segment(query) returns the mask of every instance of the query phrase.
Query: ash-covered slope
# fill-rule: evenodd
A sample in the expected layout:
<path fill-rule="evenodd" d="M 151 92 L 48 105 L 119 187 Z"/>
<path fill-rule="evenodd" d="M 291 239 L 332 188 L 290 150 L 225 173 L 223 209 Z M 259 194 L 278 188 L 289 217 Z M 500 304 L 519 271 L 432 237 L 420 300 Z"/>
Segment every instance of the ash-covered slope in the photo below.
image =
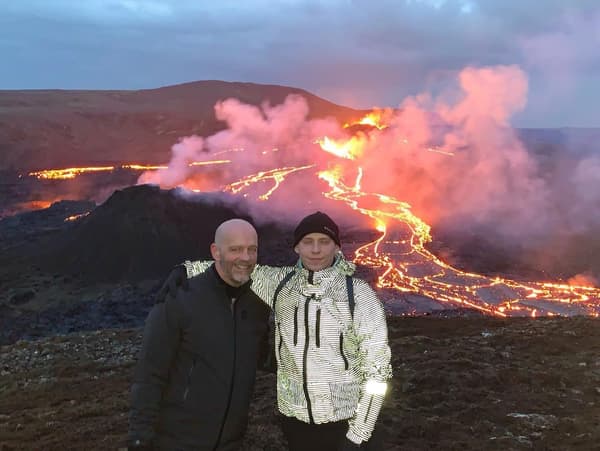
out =
<path fill-rule="evenodd" d="M 259 105 L 266 101 L 273 105 L 281 103 L 290 94 L 300 95 L 306 99 L 309 109 L 309 118 L 335 117 L 344 122 L 361 117 L 365 112 L 334 104 L 303 90 L 290 87 L 249 83 L 238 83 L 211 80 L 187 83 L 155 89 L 130 91 L 50 90 L 0 91 L 0 169 L 26 170 L 132 162 L 137 163 L 163 163 L 169 160 L 171 146 L 184 136 L 192 135 L 209 136 L 224 128 L 224 123 L 216 120 L 214 106 L 217 101 L 235 97 L 246 104 Z"/>
<path fill-rule="evenodd" d="M 163 277 L 176 264 L 186 259 L 209 258 L 209 249 L 216 227 L 224 221 L 238 216 L 253 222 L 244 203 L 219 193 L 201 194 L 187 198 L 178 190 L 162 190 L 155 186 L 142 185 L 116 191 L 110 198 L 72 228 L 64 231 L 49 244 L 42 258 L 42 266 L 77 276 L 89 282 L 109 282 L 142 280 Z M 257 226 L 260 238 L 261 254 L 269 256 L 271 262 L 278 262 L 277 256 L 289 255 L 290 247 L 283 238 L 292 235 L 272 225 Z"/>

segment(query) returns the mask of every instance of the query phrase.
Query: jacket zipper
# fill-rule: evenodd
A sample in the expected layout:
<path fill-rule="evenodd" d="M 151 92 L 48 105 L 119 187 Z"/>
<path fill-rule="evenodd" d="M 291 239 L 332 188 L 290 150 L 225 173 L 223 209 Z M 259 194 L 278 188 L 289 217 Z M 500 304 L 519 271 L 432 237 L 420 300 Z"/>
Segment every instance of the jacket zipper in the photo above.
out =
<path fill-rule="evenodd" d="M 314 424 L 311 405 L 308 388 L 307 361 L 307 357 L 309 345 L 309 308 L 310 300 L 314 298 L 314 294 L 311 296 L 306 298 L 305 305 L 305 313 L 304 317 L 305 321 L 305 338 L 303 360 L 303 386 L 304 392 L 306 399 L 308 415 L 310 424 Z"/>
<path fill-rule="evenodd" d="M 344 352 L 343 345 L 343 334 L 341 331 L 340 334 L 339 342 L 341 357 L 343 358 L 345 370 L 348 370 L 349 366 L 349 364 Z"/>
<path fill-rule="evenodd" d="M 369 402 L 366 413 L 364 418 L 364 422 L 366 423 L 371 409 L 373 400 L 373 396 L 371 396 Z"/>
<path fill-rule="evenodd" d="M 315 339 L 316 343 L 316 347 L 320 347 L 320 324 L 321 310 L 319 307 L 316 312 L 316 328 L 315 335 L 316 335 Z"/>
<path fill-rule="evenodd" d="M 196 365 L 196 358 L 194 358 L 192 362 L 192 364 L 189 370 L 188 370 L 186 386 L 184 392 L 183 397 L 183 401 L 185 402 L 186 401 L 189 394 L 191 383 L 191 377 Z"/>
<path fill-rule="evenodd" d="M 229 386 L 229 390 L 227 402 L 226 407 L 221 424 L 217 440 L 215 445 L 213 449 L 215 450 L 219 447 L 223 432 L 225 424 L 227 420 L 231 402 L 233 389 L 234 385 L 235 371 L 236 353 L 236 306 L 237 304 L 236 299 L 232 299 L 232 302 L 230 306 L 232 314 L 233 324 L 233 352 L 232 373 Z"/>
<path fill-rule="evenodd" d="M 298 306 L 296 306 L 294 312 L 294 345 L 297 345 L 298 333 Z"/>

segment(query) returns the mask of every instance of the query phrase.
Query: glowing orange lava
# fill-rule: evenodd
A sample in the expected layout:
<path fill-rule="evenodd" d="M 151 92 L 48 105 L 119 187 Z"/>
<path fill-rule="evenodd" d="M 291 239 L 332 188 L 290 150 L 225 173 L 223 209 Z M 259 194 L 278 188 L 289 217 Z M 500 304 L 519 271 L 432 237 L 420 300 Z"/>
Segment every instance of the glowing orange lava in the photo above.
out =
<path fill-rule="evenodd" d="M 142 170 L 144 171 L 149 170 L 153 170 L 166 169 L 169 167 L 165 165 L 152 165 L 130 164 L 125 164 L 120 167 L 124 169 L 137 170 Z"/>
<path fill-rule="evenodd" d="M 57 180 L 72 179 L 80 175 L 89 173 L 108 172 L 115 170 L 116 166 L 103 166 L 101 167 L 77 167 L 62 169 L 53 169 L 31 172 L 27 175 L 41 179 L 55 179 Z M 137 171 L 161 170 L 168 169 L 168 165 L 148 165 L 131 163 L 118 166 L 118 168 Z M 198 166 L 206 166 L 230 163 L 232 160 L 210 160 L 206 161 L 196 161 L 189 163 L 189 167 Z"/>
<path fill-rule="evenodd" d="M 188 165 L 191 166 L 206 166 L 210 165 L 223 164 L 229 163 L 232 161 L 230 160 L 208 160 L 210 161 L 205 161 L 193 162 Z"/>
<path fill-rule="evenodd" d="M 26 202 L 17 204 L 16 207 L 17 211 L 27 211 L 45 209 L 50 207 L 55 201 L 53 200 L 38 200 L 34 201 Z"/>
<path fill-rule="evenodd" d="M 267 200 L 270 196 L 280 185 L 286 176 L 292 173 L 313 167 L 316 165 L 306 165 L 308 166 L 296 167 L 289 167 L 279 168 L 267 171 L 262 171 L 256 174 L 250 175 L 238 181 L 228 185 L 223 188 L 224 191 L 228 191 L 235 194 L 257 183 L 271 180 L 275 183 L 268 191 L 258 197 L 259 200 Z"/>
<path fill-rule="evenodd" d="M 75 221 L 89 215 L 89 212 L 85 212 L 85 213 L 74 215 L 67 217 L 64 221 L 66 222 L 70 222 Z"/>
<path fill-rule="evenodd" d="M 319 144 L 323 150 L 339 157 L 350 159 L 354 159 L 362 154 L 363 146 L 363 140 L 356 137 L 353 137 L 348 140 L 337 141 L 326 136 L 314 142 Z"/>
<path fill-rule="evenodd" d="M 114 166 L 106 166 L 102 167 L 85 167 L 77 168 L 77 167 L 61 169 L 54 169 L 32 172 L 27 175 L 36 177 L 39 179 L 72 179 L 79 175 L 86 173 L 93 172 L 110 171 L 114 170 Z"/>
<path fill-rule="evenodd" d="M 349 123 L 344 124 L 344 128 L 348 128 L 354 125 L 369 125 L 375 127 L 380 130 L 387 128 L 388 124 L 384 123 L 383 116 L 383 112 L 379 110 L 375 110 L 367 114 L 359 120 L 355 122 Z"/>

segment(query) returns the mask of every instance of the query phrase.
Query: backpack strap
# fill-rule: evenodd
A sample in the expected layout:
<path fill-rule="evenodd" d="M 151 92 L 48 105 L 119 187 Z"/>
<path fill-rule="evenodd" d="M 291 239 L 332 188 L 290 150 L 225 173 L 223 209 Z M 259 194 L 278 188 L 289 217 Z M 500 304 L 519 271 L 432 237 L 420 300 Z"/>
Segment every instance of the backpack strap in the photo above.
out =
<path fill-rule="evenodd" d="M 293 270 L 287 274 L 286 275 L 280 282 L 276 288 L 275 292 L 274 292 L 272 308 L 273 313 L 275 313 L 275 308 L 278 296 L 280 292 L 287 283 L 295 273 L 295 270 Z"/>
<path fill-rule="evenodd" d="M 351 316 L 353 318 L 355 303 L 354 294 L 353 283 L 353 279 L 350 275 L 346 275 L 346 283 L 347 293 L 349 305 Z"/>

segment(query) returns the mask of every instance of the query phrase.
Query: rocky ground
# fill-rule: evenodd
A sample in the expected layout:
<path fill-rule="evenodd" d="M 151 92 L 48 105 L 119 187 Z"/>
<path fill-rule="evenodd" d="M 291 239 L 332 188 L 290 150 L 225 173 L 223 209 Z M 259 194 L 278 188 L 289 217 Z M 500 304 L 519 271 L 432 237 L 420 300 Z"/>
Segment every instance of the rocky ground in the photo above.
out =
<path fill-rule="evenodd" d="M 394 380 L 381 420 L 385 434 L 385 450 L 591 450 L 600 448 L 600 320 L 590 318 L 504 319 L 466 316 L 451 318 L 388 318 L 393 354 Z M 116 449 L 125 445 L 127 424 L 128 393 L 132 370 L 142 331 L 137 329 L 110 329 L 43 338 L 35 341 L 20 341 L 0 348 L 0 451 L 19 449 L 48 450 Z M 274 376 L 260 372 L 245 446 L 245 450 L 284 450 L 286 445 L 276 426 Z"/>

